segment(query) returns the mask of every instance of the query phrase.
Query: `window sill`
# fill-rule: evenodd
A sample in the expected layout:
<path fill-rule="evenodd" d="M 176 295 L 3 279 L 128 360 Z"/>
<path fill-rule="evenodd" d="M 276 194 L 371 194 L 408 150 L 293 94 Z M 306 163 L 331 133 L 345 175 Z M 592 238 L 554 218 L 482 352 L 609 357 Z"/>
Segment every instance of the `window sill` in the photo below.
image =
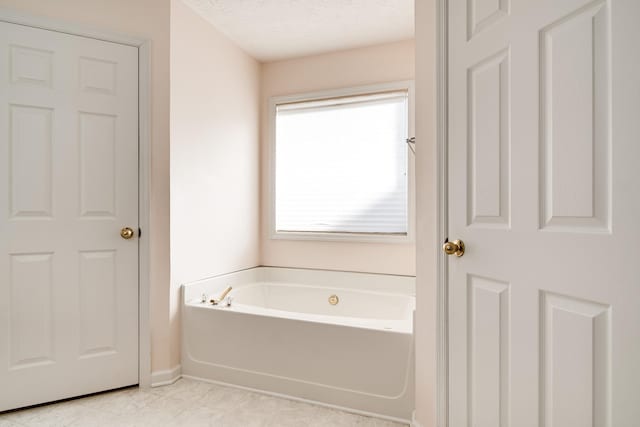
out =
<path fill-rule="evenodd" d="M 409 234 L 384 234 L 348 233 L 334 233 L 312 232 L 272 232 L 270 238 L 274 240 L 307 241 L 330 242 L 359 243 L 373 243 L 396 244 L 409 244 L 414 243 L 413 235 Z"/>

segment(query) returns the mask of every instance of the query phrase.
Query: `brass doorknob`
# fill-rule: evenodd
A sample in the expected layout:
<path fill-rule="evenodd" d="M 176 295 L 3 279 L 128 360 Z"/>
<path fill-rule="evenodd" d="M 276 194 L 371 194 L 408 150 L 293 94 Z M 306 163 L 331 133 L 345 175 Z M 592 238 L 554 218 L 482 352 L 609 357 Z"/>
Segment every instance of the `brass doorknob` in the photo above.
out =
<path fill-rule="evenodd" d="M 130 239 L 133 237 L 134 233 L 133 229 L 132 229 L 129 227 L 124 227 L 123 229 L 122 227 L 120 234 L 122 238 L 126 239 Z"/>
<path fill-rule="evenodd" d="M 442 248 L 444 252 L 448 255 L 455 255 L 459 257 L 463 256 L 465 251 L 465 246 L 463 241 L 459 240 L 455 240 L 450 242 L 446 240 Z"/>

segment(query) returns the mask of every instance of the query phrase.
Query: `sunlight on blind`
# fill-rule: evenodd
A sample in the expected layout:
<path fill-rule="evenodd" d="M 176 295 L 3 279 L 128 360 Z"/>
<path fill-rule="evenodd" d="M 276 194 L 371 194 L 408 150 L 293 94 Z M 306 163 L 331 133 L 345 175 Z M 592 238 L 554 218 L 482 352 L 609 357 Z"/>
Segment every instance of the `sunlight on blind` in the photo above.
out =
<path fill-rule="evenodd" d="M 275 211 L 276 232 L 321 232 L 406 234 L 408 226 L 408 191 L 407 162 L 408 95 L 406 91 L 384 93 L 278 105 L 276 112 L 276 196 Z"/>

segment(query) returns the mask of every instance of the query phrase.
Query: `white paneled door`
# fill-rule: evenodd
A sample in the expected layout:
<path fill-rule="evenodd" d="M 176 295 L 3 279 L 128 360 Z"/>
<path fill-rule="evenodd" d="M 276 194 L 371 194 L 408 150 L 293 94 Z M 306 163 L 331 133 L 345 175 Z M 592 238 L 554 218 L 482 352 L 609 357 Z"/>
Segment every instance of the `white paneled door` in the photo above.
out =
<path fill-rule="evenodd" d="M 451 427 L 632 427 L 640 424 L 640 100 L 640 1 L 634 0 L 453 0 L 449 2 L 448 126 L 449 238 L 463 240 L 467 249 L 463 257 L 449 256 L 449 419 Z"/>
<path fill-rule="evenodd" d="M 135 384 L 138 380 L 138 53 L 136 48 L 67 34 L 0 22 L 0 411 Z M 134 232 L 130 239 L 121 238 L 122 227 L 130 227 Z"/>

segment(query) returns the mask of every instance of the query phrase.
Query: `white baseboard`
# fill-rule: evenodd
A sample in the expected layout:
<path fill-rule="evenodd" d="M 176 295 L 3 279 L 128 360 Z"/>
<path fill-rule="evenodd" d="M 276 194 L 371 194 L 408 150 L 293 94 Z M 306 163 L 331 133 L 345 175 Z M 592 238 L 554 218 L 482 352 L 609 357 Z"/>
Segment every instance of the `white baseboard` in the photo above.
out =
<path fill-rule="evenodd" d="M 178 365 L 173 368 L 166 370 L 152 372 L 151 377 L 151 387 L 156 387 L 168 385 L 172 384 L 182 377 L 181 365 Z"/>
<path fill-rule="evenodd" d="M 416 420 L 415 415 L 416 415 L 415 410 L 412 413 L 412 418 L 410 423 L 410 427 L 423 427 L 422 424 L 421 424 Z"/>
<path fill-rule="evenodd" d="M 326 407 L 360 415 L 367 416 L 399 423 L 406 424 L 409 420 L 379 414 L 326 403 L 302 398 L 285 394 L 267 391 L 268 390 L 257 389 L 219 381 L 188 375 L 183 375 L 184 378 L 195 380 L 238 389 L 249 391 L 262 394 L 290 400 L 292 400 L 319 406 Z M 416 427 L 422 427 L 422 426 L 416 423 Z M 413 423 L 409 425 L 413 427 Z"/>

